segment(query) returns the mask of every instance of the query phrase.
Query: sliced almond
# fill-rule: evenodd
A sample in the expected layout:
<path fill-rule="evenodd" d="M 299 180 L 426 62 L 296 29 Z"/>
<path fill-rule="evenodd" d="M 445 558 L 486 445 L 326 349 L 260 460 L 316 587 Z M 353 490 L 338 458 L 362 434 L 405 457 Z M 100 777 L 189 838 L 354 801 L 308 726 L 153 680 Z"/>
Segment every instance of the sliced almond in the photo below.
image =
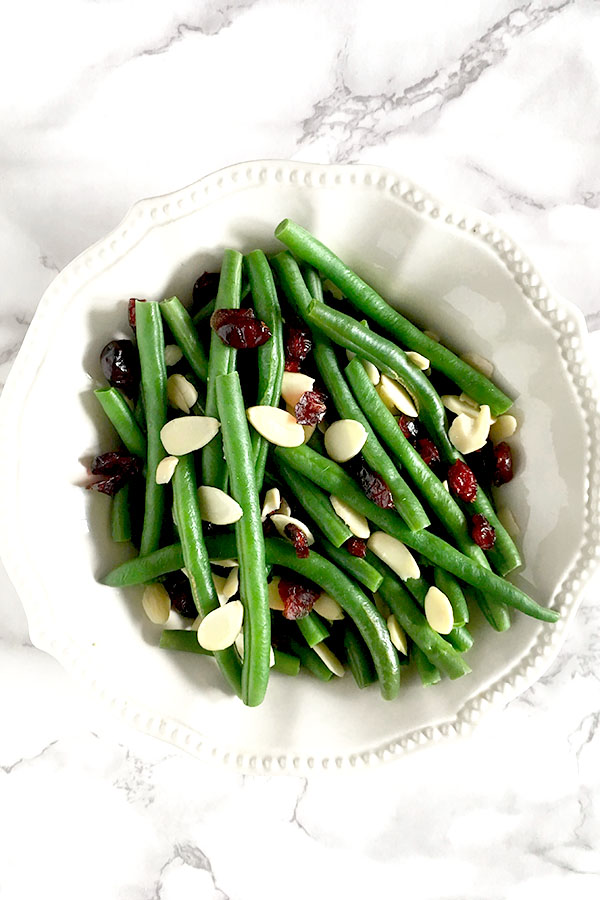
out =
<path fill-rule="evenodd" d="M 164 447 L 169 455 L 180 456 L 202 448 L 212 440 L 220 429 L 220 423 L 216 418 L 203 416 L 184 416 L 172 420 L 166 423 L 161 430 L 160 436 Z"/>
<path fill-rule="evenodd" d="M 474 419 L 479 414 L 480 408 L 478 404 L 473 405 L 472 403 L 456 395 L 442 395 L 441 398 L 444 407 L 457 415 L 467 415 Z"/>
<path fill-rule="evenodd" d="M 271 488 L 266 492 L 261 514 L 261 520 L 264 522 L 270 514 L 277 511 L 281 503 L 281 496 L 278 487 Z"/>
<path fill-rule="evenodd" d="M 491 427 L 489 432 L 491 440 L 495 443 L 500 442 L 513 435 L 517 428 L 517 420 L 513 415 L 505 414 L 498 417 Z"/>
<path fill-rule="evenodd" d="M 164 354 L 165 364 L 168 368 L 174 366 L 180 362 L 183 356 L 181 349 L 175 344 L 170 344 L 165 346 Z"/>
<path fill-rule="evenodd" d="M 292 524 L 296 526 L 305 536 L 310 547 L 314 542 L 314 538 L 309 528 L 304 523 L 297 519 L 290 516 L 279 513 L 276 513 L 270 516 L 271 521 L 275 526 L 279 534 L 283 537 L 287 538 L 285 531 L 287 525 Z"/>
<path fill-rule="evenodd" d="M 355 536 L 366 540 L 370 535 L 370 528 L 367 519 L 356 511 L 342 499 L 334 495 L 330 495 L 330 501 L 336 513 L 348 527 Z"/>
<path fill-rule="evenodd" d="M 477 353 L 473 352 L 468 352 L 461 355 L 461 359 L 466 362 L 472 367 L 488 378 L 492 376 L 494 372 L 494 365 L 489 360 Z"/>
<path fill-rule="evenodd" d="M 424 602 L 424 609 L 425 615 L 430 626 L 437 632 L 441 634 L 449 634 L 453 627 L 454 623 L 454 619 L 452 607 L 448 598 L 443 592 L 433 585 L 427 592 Z"/>
<path fill-rule="evenodd" d="M 227 577 L 223 589 L 223 593 L 228 600 L 234 596 L 239 591 L 239 567 L 236 566 L 232 568 Z"/>
<path fill-rule="evenodd" d="M 283 372 L 281 388 L 281 396 L 287 405 L 294 408 L 304 393 L 313 390 L 315 379 L 303 373 L 297 372 Z"/>
<path fill-rule="evenodd" d="M 375 606 L 383 619 L 387 621 L 387 620 L 391 614 L 391 612 L 388 606 L 378 592 L 374 592 L 373 598 Z"/>
<path fill-rule="evenodd" d="M 481 405 L 469 395 L 462 391 L 458 398 L 474 408 L 478 412 Z"/>
<path fill-rule="evenodd" d="M 394 614 L 391 614 L 387 620 L 387 626 L 391 641 L 395 648 L 404 655 L 407 655 L 408 649 L 406 634 L 399 624 Z"/>
<path fill-rule="evenodd" d="M 320 642 L 313 646 L 313 649 L 332 673 L 339 677 L 343 677 L 345 673 L 344 667 L 340 661 L 324 642 Z"/>
<path fill-rule="evenodd" d="M 282 496 L 279 508 L 275 511 L 279 514 L 287 516 L 291 516 L 291 509 L 287 500 Z"/>
<path fill-rule="evenodd" d="M 205 650 L 216 651 L 223 650 L 234 644 L 236 638 L 240 633 L 243 624 L 244 608 L 240 601 L 234 600 L 221 607 L 210 612 L 201 622 L 198 629 L 198 642 Z"/>
<path fill-rule="evenodd" d="M 361 450 L 367 439 L 367 431 L 361 423 L 352 419 L 342 419 L 331 424 L 325 433 L 324 441 L 327 454 L 336 462 L 344 462 L 356 456 Z"/>
<path fill-rule="evenodd" d="M 508 507 L 499 507 L 497 511 L 497 517 L 502 525 L 512 537 L 517 537 L 521 532 L 512 512 Z"/>
<path fill-rule="evenodd" d="M 268 585 L 269 608 L 276 611 L 283 611 L 284 607 L 284 604 L 279 593 L 279 589 L 280 577 L 275 576 Z"/>
<path fill-rule="evenodd" d="M 300 446 L 304 441 L 304 430 L 294 417 L 284 410 L 270 406 L 253 406 L 246 411 L 249 421 L 258 433 L 271 443 L 284 447 L 291 447 Z"/>
<path fill-rule="evenodd" d="M 166 589 L 162 584 L 156 583 L 152 583 L 147 585 L 144 589 L 142 600 L 142 606 L 146 615 L 151 622 L 158 625 L 162 625 L 166 623 L 169 617 L 171 606 L 171 601 L 168 593 Z"/>
<path fill-rule="evenodd" d="M 418 369 L 422 371 L 426 371 L 430 366 L 430 360 L 421 354 L 415 351 L 407 351 L 406 354 L 407 359 Z"/>
<path fill-rule="evenodd" d="M 360 358 L 360 361 L 372 384 L 376 387 L 380 382 L 380 373 L 376 366 L 371 361 Z M 352 361 L 356 355 L 353 351 L 346 349 L 346 354 L 348 361 Z"/>
<path fill-rule="evenodd" d="M 379 395 L 388 408 L 395 409 L 402 413 L 412 417 L 416 417 L 418 412 L 411 397 L 401 384 L 382 373 L 380 383 L 377 388 Z"/>
<path fill-rule="evenodd" d="M 448 434 L 450 440 L 460 453 L 466 454 L 476 451 L 485 445 L 490 431 L 491 419 L 489 406 L 483 405 L 475 419 L 467 414 L 459 414 L 451 424 Z"/>
<path fill-rule="evenodd" d="M 243 661 L 244 655 L 244 639 L 243 632 L 240 632 L 236 638 L 234 644 L 239 655 L 241 660 Z M 275 664 L 275 658 L 274 654 L 273 647 L 270 647 L 269 662 L 269 668 L 273 667 Z"/>
<path fill-rule="evenodd" d="M 211 575 L 220 606 L 224 606 L 227 602 L 227 598 L 225 596 L 225 587 L 226 579 L 225 577 L 211 571 Z"/>
<path fill-rule="evenodd" d="M 440 341 L 440 336 L 436 333 L 429 330 L 424 330 L 423 333 L 432 340 L 439 344 Z"/>
<path fill-rule="evenodd" d="M 198 398 L 198 393 L 194 385 L 186 379 L 183 375 L 177 373 L 170 376 L 167 380 L 167 397 L 171 406 L 180 410 L 187 414 L 189 413 L 191 408 L 196 402 Z"/>
<path fill-rule="evenodd" d="M 159 463 L 156 468 L 155 479 L 157 484 L 165 484 L 170 481 L 174 473 L 176 467 L 179 461 L 179 458 L 175 456 L 165 456 Z"/>
<path fill-rule="evenodd" d="M 443 486 L 448 493 L 450 492 L 449 485 L 447 480 L 445 480 L 442 482 Z"/>
<path fill-rule="evenodd" d="M 198 499 L 201 516 L 203 520 L 216 525 L 224 525 L 236 523 L 243 516 L 243 510 L 237 501 L 220 489 L 209 485 L 203 485 L 198 488 Z"/>
<path fill-rule="evenodd" d="M 329 621 L 336 621 L 344 618 L 344 613 L 340 605 L 335 599 L 325 592 L 322 592 L 314 603 L 313 608 L 318 614 Z"/>
<path fill-rule="evenodd" d="M 239 565 L 239 561 L 236 559 L 226 559 L 210 559 L 210 564 L 220 566 L 224 568 L 228 568 L 235 567 Z"/>
<path fill-rule="evenodd" d="M 379 531 L 372 534 L 368 541 L 368 548 L 385 563 L 403 580 L 411 578 L 418 578 L 420 574 L 419 568 L 414 558 L 406 546 L 399 540 L 383 532 Z"/>

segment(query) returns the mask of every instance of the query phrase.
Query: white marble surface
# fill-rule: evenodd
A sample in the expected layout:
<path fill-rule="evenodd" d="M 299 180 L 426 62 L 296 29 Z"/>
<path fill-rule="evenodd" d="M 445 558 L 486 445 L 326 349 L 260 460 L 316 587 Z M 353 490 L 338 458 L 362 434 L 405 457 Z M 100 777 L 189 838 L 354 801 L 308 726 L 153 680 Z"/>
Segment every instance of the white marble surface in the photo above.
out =
<path fill-rule="evenodd" d="M 496 216 L 528 251 L 552 285 L 583 309 L 591 329 L 600 329 L 600 157 L 598 153 L 600 2 L 559 0 L 517 4 L 517 0 L 411 0 L 305 0 L 244 0 L 158 3 L 139 0 L 23 0 L 0 11 L 0 386 L 4 381 L 41 294 L 59 268 L 113 226 L 134 199 L 171 190 L 235 160 L 265 157 L 382 163 L 404 172 L 444 198 L 473 204 Z M 137 900 L 207 898 L 242 900 L 342 896 L 350 899 L 408 894 L 416 900 L 517 900 L 600 897 L 600 613 L 597 586 L 588 593 L 569 640 L 545 678 L 471 737 L 429 749 L 377 770 L 327 778 L 244 777 L 217 770 L 116 724 L 71 682 L 53 660 L 30 646 L 23 610 L 5 575 L 0 573 L 0 897 L 25 900 L 35 897 Z"/>

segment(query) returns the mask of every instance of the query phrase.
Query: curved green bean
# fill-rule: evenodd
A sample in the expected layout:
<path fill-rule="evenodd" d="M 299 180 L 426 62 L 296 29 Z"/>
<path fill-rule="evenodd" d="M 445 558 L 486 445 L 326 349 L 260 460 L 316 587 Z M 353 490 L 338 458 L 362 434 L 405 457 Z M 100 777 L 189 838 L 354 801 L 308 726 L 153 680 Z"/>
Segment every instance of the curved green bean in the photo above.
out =
<path fill-rule="evenodd" d="M 309 614 L 297 619 L 296 623 L 307 644 L 311 648 L 322 641 L 326 640 L 329 636 L 329 631 L 322 619 L 314 612 L 310 612 Z"/>
<path fill-rule="evenodd" d="M 423 686 L 427 687 L 439 683 L 441 679 L 441 675 L 437 667 L 432 663 L 424 652 L 417 646 L 415 646 L 413 655 L 417 670 Z"/>
<path fill-rule="evenodd" d="M 121 587 L 152 582 L 164 574 L 175 571 L 184 567 L 183 553 L 181 548 L 181 544 L 177 543 L 162 548 L 144 557 L 136 557 L 117 566 L 100 579 L 101 584 L 112 587 Z"/>
<path fill-rule="evenodd" d="M 215 298 L 209 301 L 197 312 L 192 316 L 192 323 L 196 329 L 200 323 L 211 317 L 215 307 Z"/>
<path fill-rule="evenodd" d="M 461 653 L 468 651 L 473 646 L 473 637 L 465 625 L 461 626 L 455 626 L 448 635 L 444 635 L 444 639 L 455 649 Z"/>
<path fill-rule="evenodd" d="M 344 648 L 349 669 L 359 689 L 363 689 L 377 680 L 377 675 L 366 645 L 352 624 L 346 621 L 344 633 Z"/>
<path fill-rule="evenodd" d="M 323 286 L 318 271 L 306 263 L 301 263 L 300 270 L 307 288 L 312 298 L 316 300 L 323 301 Z"/>
<path fill-rule="evenodd" d="M 382 580 L 382 575 L 371 565 L 365 559 L 351 555 L 344 546 L 336 547 L 321 534 L 319 542 L 319 546 L 325 555 L 341 569 L 343 569 L 357 581 L 364 585 L 367 589 L 373 592 L 377 591 Z"/>
<path fill-rule="evenodd" d="M 129 502 L 129 484 L 127 483 L 112 497 L 111 512 L 111 535 L 113 541 L 119 543 L 126 542 L 131 540 L 131 522 Z"/>
<path fill-rule="evenodd" d="M 473 596 L 486 620 L 495 631 L 502 632 L 508 630 L 511 626 L 510 614 L 505 604 L 499 602 L 493 598 L 486 595 L 485 591 L 473 591 Z"/>
<path fill-rule="evenodd" d="M 320 658 L 315 651 L 297 641 L 290 639 L 289 643 L 290 649 L 294 655 L 298 658 L 303 666 L 316 677 L 320 680 L 326 682 L 331 680 L 333 674 L 330 670 Z"/>
<path fill-rule="evenodd" d="M 147 450 L 146 439 L 132 411 L 120 391 L 114 387 L 96 389 L 94 393 L 123 443 L 130 453 L 145 459 Z"/>
<path fill-rule="evenodd" d="M 308 479 L 278 461 L 278 467 L 282 477 L 298 501 L 301 507 L 317 525 L 321 531 L 336 548 L 341 547 L 352 535 L 351 531 L 334 510 L 329 497 L 318 488 Z"/>
<path fill-rule="evenodd" d="M 436 587 L 446 595 L 452 607 L 455 626 L 464 626 L 469 620 L 469 611 L 466 599 L 461 587 L 457 580 L 450 573 L 438 566 L 434 566 L 434 583 Z"/>
<path fill-rule="evenodd" d="M 176 296 L 161 302 L 160 306 L 161 312 L 171 331 L 176 342 L 196 376 L 205 383 L 207 379 L 208 365 L 205 353 L 189 313 Z"/>

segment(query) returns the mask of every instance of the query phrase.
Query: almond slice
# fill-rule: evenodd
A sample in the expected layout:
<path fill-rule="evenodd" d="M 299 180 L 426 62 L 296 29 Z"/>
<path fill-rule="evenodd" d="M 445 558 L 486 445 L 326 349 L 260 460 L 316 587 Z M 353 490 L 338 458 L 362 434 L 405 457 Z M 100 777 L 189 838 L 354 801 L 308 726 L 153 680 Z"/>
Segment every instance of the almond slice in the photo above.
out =
<path fill-rule="evenodd" d="M 236 567 L 232 567 L 225 581 L 223 589 L 224 596 L 229 600 L 239 591 L 239 568 L 237 565 Z"/>
<path fill-rule="evenodd" d="M 284 538 L 289 539 L 285 533 L 285 529 L 287 525 L 292 524 L 299 528 L 305 536 L 309 545 L 314 544 L 314 538 L 310 530 L 304 523 L 297 519 L 290 516 L 279 513 L 271 514 L 270 520 L 275 526 L 279 534 Z"/>
<path fill-rule="evenodd" d="M 191 408 L 196 402 L 198 398 L 198 393 L 193 384 L 186 379 L 183 375 L 177 373 L 171 375 L 167 380 L 167 397 L 171 406 L 189 414 Z"/>
<path fill-rule="evenodd" d="M 283 497 L 281 497 L 280 507 L 276 510 L 277 513 L 282 515 L 291 516 L 291 509 L 287 500 Z"/>
<path fill-rule="evenodd" d="M 391 641 L 395 648 L 405 656 L 408 654 L 408 648 L 406 634 L 399 624 L 394 614 L 391 614 L 387 620 L 387 626 Z"/>
<path fill-rule="evenodd" d="M 419 414 L 411 397 L 401 384 L 382 373 L 380 383 L 377 388 L 379 395 L 388 408 L 395 409 L 411 417 L 415 417 Z"/>
<path fill-rule="evenodd" d="M 179 458 L 175 456 L 165 456 L 159 463 L 156 468 L 155 479 L 157 484 L 167 484 L 171 479 L 179 460 Z"/>
<path fill-rule="evenodd" d="M 371 361 L 360 358 L 360 361 L 372 384 L 376 387 L 380 382 L 380 373 L 376 366 Z M 356 353 L 346 348 L 346 355 L 349 362 L 353 360 L 356 356 Z"/>
<path fill-rule="evenodd" d="M 452 607 L 448 598 L 443 592 L 436 587 L 432 586 L 427 592 L 424 602 L 424 609 L 425 615 L 430 626 L 437 632 L 441 634 L 449 634 L 453 627 L 454 623 L 454 619 Z"/>
<path fill-rule="evenodd" d="M 467 415 L 474 419 L 479 414 L 480 408 L 478 404 L 474 404 L 461 396 L 453 395 L 442 395 L 441 398 L 444 407 L 457 415 Z"/>
<path fill-rule="evenodd" d="M 164 447 L 168 454 L 175 456 L 181 456 L 199 449 L 203 447 L 213 439 L 220 429 L 220 423 L 216 418 L 203 416 L 184 416 L 172 420 L 166 423 L 161 430 L 160 435 Z"/>
<path fill-rule="evenodd" d="M 491 440 L 495 443 L 500 442 L 513 435 L 517 428 L 517 420 L 513 415 L 505 414 L 498 417 L 491 427 L 489 432 Z"/>
<path fill-rule="evenodd" d="M 407 351 L 406 354 L 407 359 L 418 369 L 422 371 L 426 371 L 430 366 L 430 360 L 421 354 L 415 351 Z"/>
<path fill-rule="evenodd" d="M 269 609 L 277 611 L 284 611 L 284 604 L 279 593 L 280 576 L 276 576 L 268 583 L 268 587 Z"/>
<path fill-rule="evenodd" d="M 327 454 L 336 462 L 345 462 L 358 454 L 362 449 L 367 439 L 367 431 L 361 423 L 352 419 L 342 419 L 331 424 L 325 433 L 324 441 Z"/>
<path fill-rule="evenodd" d="M 304 441 L 304 430 L 294 417 L 285 411 L 276 407 L 266 406 L 253 406 L 246 411 L 249 421 L 258 433 L 271 443 L 284 447 L 291 447 L 300 446 Z"/>
<path fill-rule="evenodd" d="M 159 625 L 165 624 L 168 620 L 171 608 L 171 602 L 170 597 L 166 589 L 162 584 L 156 583 L 152 583 L 147 585 L 144 589 L 142 600 L 142 607 L 148 619 L 153 623 Z"/>
<path fill-rule="evenodd" d="M 210 612 L 200 623 L 197 634 L 199 644 L 205 649 L 213 652 L 226 649 L 234 643 L 236 638 L 240 633 L 243 624 L 244 608 L 240 601 L 234 600 L 221 607 Z"/>
<path fill-rule="evenodd" d="M 330 501 L 336 513 L 348 527 L 355 536 L 366 540 L 370 535 L 370 528 L 367 519 L 356 511 L 342 499 L 334 495 L 330 495 Z"/>
<path fill-rule="evenodd" d="M 177 365 L 181 361 L 183 354 L 180 348 L 175 344 L 170 344 L 165 346 L 164 354 L 165 364 L 168 368 Z"/>
<path fill-rule="evenodd" d="M 287 405 L 294 408 L 304 393 L 313 390 L 315 379 L 303 373 L 297 372 L 283 372 L 281 388 L 281 396 Z"/>
<path fill-rule="evenodd" d="M 211 559 L 209 560 L 212 565 L 220 566 L 224 568 L 228 568 L 235 567 L 239 565 L 239 561 L 236 559 Z"/>
<path fill-rule="evenodd" d="M 236 638 L 234 642 L 237 651 L 242 661 L 244 657 L 244 637 L 241 631 Z M 271 645 L 270 649 L 269 660 L 269 668 L 273 667 L 275 664 L 275 659 L 273 647 Z"/>
<path fill-rule="evenodd" d="M 475 400 L 467 394 L 462 391 L 458 398 L 465 403 L 471 406 L 478 412 L 480 408 L 480 404 Z"/>
<path fill-rule="evenodd" d="M 383 532 L 379 531 L 372 534 L 369 539 L 367 545 L 369 549 L 385 563 L 403 580 L 411 578 L 418 578 L 420 574 L 419 568 L 414 558 L 406 546 L 399 540 Z"/>
<path fill-rule="evenodd" d="M 264 522 L 271 513 L 275 512 L 279 509 L 281 502 L 281 496 L 278 488 L 274 487 L 267 490 L 263 504 L 261 515 L 261 521 Z"/>
<path fill-rule="evenodd" d="M 320 642 L 313 646 L 313 649 L 332 673 L 339 677 L 343 677 L 345 673 L 344 667 L 340 661 L 324 642 Z"/>
<path fill-rule="evenodd" d="M 335 599 L 325 592 L 322 592 L 314 603 L 313 608 L 318 614 L 329 621 L 336 621 L 344 618 L 344 613 L 340 605 Z"/>
<path fill-rule="evenodd" d="M 243 511 L 240 505 L 230 496 L 220 489 L 209 485 L 203 485 L 198 488 L 198 499 L 201 516 L 203 520 L 216 525 L 226 525 L 235 523 L 242 517 Z"/>
<path fill-rule="evenodd" d="M 226 579 L 225 577 L 213 572 L 211 572 L 212 579 L 220 606 L 224 606 L 227 602 L 224 591 L 225 587 Z"/>
<path fill-rule="evenodd" d="M 488 378 L 491 378 L 494 372 L 494 365 L 489 360 L 477 353 L 473 352 L 469 352 L 462 354 L 460 358 L 473 368 Z"/>
<path fill-rule="evenodd" d="M 489 406 L 483 405 L 475 419 L 467 414 L 459 414 L 452 423 L 448 432 L 449 439 L 459 452 L 466 454 L 476 451 L 485 445 L 490 431 L 491 419 Z"/>

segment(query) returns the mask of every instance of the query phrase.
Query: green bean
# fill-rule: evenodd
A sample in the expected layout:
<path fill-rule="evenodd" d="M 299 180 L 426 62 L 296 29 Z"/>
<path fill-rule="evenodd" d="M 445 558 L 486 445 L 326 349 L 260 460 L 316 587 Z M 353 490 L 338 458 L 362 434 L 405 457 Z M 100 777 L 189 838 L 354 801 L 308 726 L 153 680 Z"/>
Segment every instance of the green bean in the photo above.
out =
<path fill-rule="evenodd" d="M 138 350 L 140 355 L 141 379 L 144 395 L 147 429 L 146 487 L 144 519 L 140 545 L 140 555 L 144 556 L 158 549 L 162 525 L 164 504 L 164 485 L 156 483 L 156 468 L 166 454 L 159 435 L 166 421 L 167 412 L 166 371 L 164 356 L 164 337 L 159 304 L 136 301 L 135 306 Z"/>
<path fill-rule="evenodd" d="M 207 384 L 206 407 L 206 416 L 216 417 L 217 413 L 216 382 L 219 375 L 224 375 L 235 370 L 236 350 L 224 343 L 216 332 L 211 329 Z M 224 250 L 215 309 L 237 309 L 240 305 L 241 282 L 243 255 L 235 250 Z M 220 432 L 202 451 L 202 474 L 203 484 L 216 487 L 224 491 L 227 487 L 228 472 L 223 453 L 223 442 Z"/>
<path fill-rule="evenodd" d="M 370 425 L 353 396 L 338 365 L 336 356 L 330 341 L 320 334 L 314 334 L 313 339 L 313 352 L 315 361 L 327 389 L 341 417 L 360 421 L 367 433 L 367 439 L 362 449 L 362 453 L 368 465 L 378 473 L 390 489 L 398 512 L 413 531 L 427 527 L 429 520 L 420 502 L 401 476 L 392 461 L 379 442 Z"/>
<path fill-rule="evenodd" d="M 127 483 L 112 497 L 111 512 L 111 534 L 113 542 L 126 542 L 131 540 L 131 522 L 129 502 L 129 484 Z"/>
<path fill-rule="evenodd" d="M 305 284 L 312 298 L 316 300 L 323 301 L 323 287 L 321 279 L 318 272 L 311 266 L 305 263 L 301 263 L 300 268 Z"/>
<path fill-rule="evenodd" d="M 541 606 L 512 584 L 476 563 L 427 530 L 412 532 L 400 519 L 394 511 L 381 509 L 369 500 L 340 466 L 330 459 L 326 459 L 303 444 L 295 448 L 275 448 L 275 456 L 311 480 L 325 490 L 343 497 L 347 503 L 384 531 L 403 542 L 409 547 L 420 552 L 433 564 L 442 567 L 461 580 L 485 591 L 491 596 L 537 619 L 548 622 L 555 622 L 559 617 L 558 612 Z"/>
<path fill-rule="evenodd" d="M 288 301 L 297 315 L 306 320 L 309 308 L 313 300 L 296 260 L 288 252 L 284 251 L 270 258 L 270 264 L 276 274 L 281 287 Z"/>
<path fill-rule="evenodd" d="M 328 496 L 306 478 L 283 464 L 279 462 L 279 470 L 288 487 L 291 489 L 301 508 L 305 511 L 334 546 L 340 548 L 352 535 L 350 529 L 335 512 Z"/>
<path fill-rule="evenodd" d="M 404 345 L 428 357 L 433 368 L 440 370 L 480 404 L 488 404 L 494 416 L 506 412 L 512 404 L 511 400 L 488 379 L 441 344 L 426 335 L 390 305 L 375 291 L 346 266 L 337 256 L 303 228 L 286 218 L 275 228 L 275 235 L 299 257 L 314 266 L 337 286 L 356 308 L 369 316 Z"/>
<path fill-rule="evenodd" d="M 327 682 L 333 677 L 333 674 L 323 662 L 314 650 L 292 639 L 289 642 L 291 651 L 300 661 L 303 666 L 320 680 Z"/>
<path fill-rule="evenodd" d="M 455 626 L 464 626 L 469 620 L 469 612 L 467 602 L 461 587 L 456 578 L 439 566 L 434 566 L 434 583 L 436 587 L 446 595 L 452 607 Z"/>
<path fill-rule="evenodd" d="M 421 608 L 424 608 L 425 598 L 430 586 L 424 577 L 420 576 L 419 578 L 414 578 L 408 579 L 404 582 L 405 586 L 417 602 Z"/>
<path fill-rule="evenodd" d="M 135 417 L 121 392 L 113 387 L 95 390 L 94 393 L 123 443 L 130 453 L 145 459 L 147 450 L 145 437 Z"/>
<path fill-rule="evenodd" d="M 198 643 L 196 630 L 187 630 L 165 629 L 161 635 L 159 645 L 161 649 L 189 652 L 209 656 L 214 656 L 213 652 L 205 649 Z M 299 658 L 283 651 L 274 650 L 274 669 L 287 675 L 294 676 L 299 673 L 300 663 Z"/>
<path fill-rule="evenodd" d="M 378 674 L 382 696 L 386 699 L 393 699 L 399 691 L 400 671 L 396 651 L 391 642 L 386 624 L 374 606 L 354 583 L 330 562 L 312 550 L 307 558 L 300 559 L 296 556 L 293 546 L 287 541 L 269 538 L 266 542 L 267 561 L 287 568 L 316 583 L 337 600 L 341 607 L 354 622 L 368 647 Z"/>
<path fill-rule="evenodd" d="M 399 460 L 423 493 L 432 510 L 447 530 L 455 538 L 459 549 L 481 565 L 488 566 L 485 555 L 471 538 L 465 517 L 460 507 L 441 482 L 406 438 L 394 417 L 380 398 L 358 359 L 354 359 L 345 370 L 354 394 L 371 424 Z"/>
<path fill-rule="evenodd" d="M 422 650 L 416 645 L 414 652 L 414 658 L 417 670 L 422 683 L 425 687 L 434 685 L 441 680 L 441 675 L 439 671 L 431 662 Z"/>
<path fill-rule="evenodd" d="M 140 382 L 138 396 L 133 409 L 133 416 L 144 438 L 144 448 L 145 446 L 145 438 L 146 418 L 143 394 L 143 387 Z"/>
<path fill-rule="evenodd" d="M 322 641 L 326 640 L 329 636 L 329 631 L 322 619 L 315 612 L 310 612 L 309 614 L 297 619 L 296 623 L 306 642 L 311 648 Z"/>
<path fill-rule="evenodd" d="M 482 488 L 478 485 L 476 499 L 469 506 L 470 515 L 477 513 L 484 515 L 495 530 L 496 537 L 494 547 L 486 552 L 489 559 L 496 570 L 502 575 L 506 575 L 522 564 L 522 560 L 517 548 L 508 532 L 500 522 L 492 505 Z"/>
<path fill-rule="evenodd" d="M 192 320 L 193 325 L 197 329 L 200 324 L 207 319 L 209 319 L 214 311 L 215 307 L 215 298 L 209 301 L 197 312 L 193 315 Z"/>
<path fill-rule="evenodd" d="M 445 639 L 453 648 L 462 653 L 467 651 L 473 646 L 473 637 L 465 625 L 461 626 L 455 626 L 450 633 L 444 636 Z"/>
<path fill-rule="evenodd" d="M 238 372 L 217 376 L 217 405 L 222 429 L 224 450 L 229 472 L 231 494 L 243 509 L 243 515 L 235 524 L 236 544 L 240 570 L 240 594 L 244 607 L 244 658 L 242 670 L 242 698 L 249 707 L 259 705 L 265 696 L 269 674 L 270 638 L 270 614 L 265 566 L 266 562 L 259 498 L 256 484 L 250 437 Z"/>
<path fill-rule="evenodd" d="M 202 523 L 198 500 L 193 454 L 187 454 L 180 457 L 172 479 L 174 508 L 176 515 L 184 560 L 195 606 L 203 618 L 215 609 L 220 608 L 211 573 L 209 558 L 203 538 Z M 241 694 L 241 669 L 234 646 L 215 652 L 214 656 L 223 675 L 237 694 Z"/>
<path fill-rule="evenodd" d="M 322 535 L 319 541 L 319 545 L 325 555 L 340 568 L 344 570 L 356 580 L 373 592 L 377 591 L 383 577 L 363 558 L 352 556 L 345 547 L 336 547 Z"/>
<path fill-rule="evenodd" d="M 284 365 L 284 355 L 281 312 L 275 285 L 269 264 L 265 255 L 261 250 L 255 250 L 245 257 L 255 311 L 258 318 L 265 322 L 271 332 L 271 338 L 258 349 L 258 382 L 257 401 L 258 405 L 278 406 L 280 401 L 281 387 Z M 269 443 L 256 431 L 252 437 L 252 444 L 256 475 L 257 489 L 262 488 Z"/>
<path fill-rule="evenodd" d="M 161 302 L 160 307 L 163 316 L 170 328 L 174 338 L 195 375 L 202 381 L 206 383 L 208 372 L 208 366 L 206 356 L 189 313 L 176 296 Z"/>
<path fill-rule="evenodd" d="M 503 632 L 509 629 L 511 625 L 510 614 L 505 604 L 501 603 L 489 596 L 483 591 L 473 591 L 473 596 L 484 616 L 493 629 L 499 632 Z"/>
<path fill-rule="evenodd" d="M 152 582 L 163 575 L 181 569 L 184 565 L 181 544 L 177 543 L 162 548 L 144 557 L 137 557 L 120 564 L 99 580 L 102 585 L 113 587 L 121 587 Z"/>
<path fill-rule="evenodd" d="M 283 674 L 290 676 L 294 676 L 298 675 L 300 668 L 300 661 L 298 657 L 289 653 L 275 649 L 274 652 L 274 669 Z"/>
<path fill-rule="evenodd" d="M 377 680 L 377 675 L 367 648 L 364 642 L 356 630 L 350 623 L 346 622 L 344 634 L 344 648 L 349 669 L 359 689 L 363 689 Z"/>

